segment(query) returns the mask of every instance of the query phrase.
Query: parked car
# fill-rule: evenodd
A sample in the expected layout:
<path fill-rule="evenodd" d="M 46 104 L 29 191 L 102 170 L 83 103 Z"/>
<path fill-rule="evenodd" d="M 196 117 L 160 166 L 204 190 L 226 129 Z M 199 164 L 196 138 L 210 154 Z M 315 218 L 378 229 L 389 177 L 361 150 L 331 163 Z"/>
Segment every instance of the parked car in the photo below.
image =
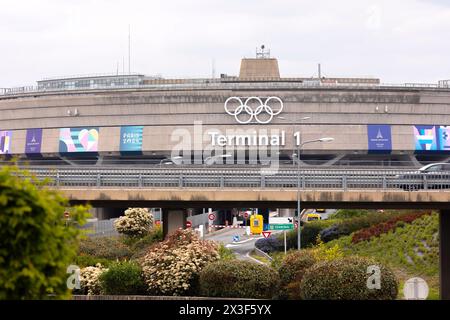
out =
<path fill-rule="evenodd" d="M 321 220 L 321 215 L 316 213 L 310 213 L 306 215 L 305 220 L 306 222 L 315 221 Z"/>
<path fill-rule="evenodd" d="M 395 176 L 395 179 L 400 180 L 399 187 L 405 190 L 418 190 L 427 188 L 428 189 L 446 189 L 450 188 L 450 163 L 434 163 L 425 166 L 415 171 L 407 172 L 403 174 Z"/>

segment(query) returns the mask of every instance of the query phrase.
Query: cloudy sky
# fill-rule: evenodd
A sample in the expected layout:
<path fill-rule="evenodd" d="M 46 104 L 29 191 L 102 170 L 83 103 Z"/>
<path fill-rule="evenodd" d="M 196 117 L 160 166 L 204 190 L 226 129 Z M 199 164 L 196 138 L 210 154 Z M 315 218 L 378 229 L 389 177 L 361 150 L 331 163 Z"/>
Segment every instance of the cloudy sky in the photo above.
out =
<path fill-rule="evenodd" d="M 237 76 L 241 57 L 254 57 L 256 47 L 263 44 L 270 48 L 272 56 L 278 58 L 282 76 L 314 76 L 317 72 L 317 63 L 321 62 L 324 76 L 378 76 L 384 83 L 431 82 L 450 78 L 450 0 L 374 0 L 370 1 L 350 0 L 159 0 L 0 0 L 0 88 L 35 84 L 35 80 L 56 76 L 116 72 L 118 63 L 120 71 L 128 69 L 128 27 L 131 27 L 131 71 L 150 75 L 159 74 L 165 77 L 211 77 L 213 60 L 217 76 L 221 73 Z"/>

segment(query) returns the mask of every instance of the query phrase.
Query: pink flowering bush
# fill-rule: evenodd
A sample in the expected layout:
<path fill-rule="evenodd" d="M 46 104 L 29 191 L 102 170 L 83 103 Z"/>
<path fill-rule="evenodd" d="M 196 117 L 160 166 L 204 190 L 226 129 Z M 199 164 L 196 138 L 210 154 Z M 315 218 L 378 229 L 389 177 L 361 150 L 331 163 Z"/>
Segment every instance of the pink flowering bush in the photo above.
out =
<path fill-rule="evenodd" d="M 125 215 L 117 219 L 114 224 L 117 231 L 122 234 L 132 237 L 141 237 L 146 235 L 151 229 L 153 225 L 153 217 L 149 211 L 145 208 L 129 208 L 125 211 Z"/>
<path fill-rule="evenodd" d="M 197 234 L 191 230 L 188 229 L 184 230 L 179 230 L 174 233 L 166 240 L 153 246 L 141 260 L 144 279 L 147 285 L 149 294 L 162 295 L 193 295 L 198 293 L 199 287 L 198 281 L 200 272 L 205 266 L 212 262 L 216 261 L 220 258 L 218 245 L 213 242 L 200 240 Z"/>

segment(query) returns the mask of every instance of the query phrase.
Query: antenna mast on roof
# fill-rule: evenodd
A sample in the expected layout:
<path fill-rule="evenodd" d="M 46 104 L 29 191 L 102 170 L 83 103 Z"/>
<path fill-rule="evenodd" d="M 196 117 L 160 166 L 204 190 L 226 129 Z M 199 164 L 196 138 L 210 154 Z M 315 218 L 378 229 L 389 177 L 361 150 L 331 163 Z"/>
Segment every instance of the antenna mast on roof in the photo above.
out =
<path fill-rule="evenodd" d="M 128 72 L 130 75 L 131 71 L 131 28 L 129 23 L 128 34 Z"/>
<path fill-rule="evenodd" d="M 256 51 L 256 58 L 259 59 L 265 59 L 270 58 L 270 51 L 269 49 L 265 49 L 265 45 L 261 45 L 260 49 L 257 48 Z"/>

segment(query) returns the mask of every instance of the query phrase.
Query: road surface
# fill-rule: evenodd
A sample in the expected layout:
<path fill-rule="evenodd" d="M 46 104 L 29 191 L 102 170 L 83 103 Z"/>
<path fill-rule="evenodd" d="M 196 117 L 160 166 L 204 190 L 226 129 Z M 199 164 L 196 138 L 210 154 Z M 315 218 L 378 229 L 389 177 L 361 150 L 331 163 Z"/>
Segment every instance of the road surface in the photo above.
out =
<path fill-rule="evenodd" d="M 223 243 L 227 248 L 231 249 L 238 259 L 243 260 L 248 260 L 253 262 L 262 263 L 258 260 L 250 256 L 250 254 L 255 248 L 255 244 L 256 240 L 263 238 L 263 236 L 247 236 L 245 233 L 245 229 L 237 229 L 228 228 L 206 235 L 206 239 L 215 241 Z M 233 237 L 239 236 L 239 242 L 233 242 Z"/>

